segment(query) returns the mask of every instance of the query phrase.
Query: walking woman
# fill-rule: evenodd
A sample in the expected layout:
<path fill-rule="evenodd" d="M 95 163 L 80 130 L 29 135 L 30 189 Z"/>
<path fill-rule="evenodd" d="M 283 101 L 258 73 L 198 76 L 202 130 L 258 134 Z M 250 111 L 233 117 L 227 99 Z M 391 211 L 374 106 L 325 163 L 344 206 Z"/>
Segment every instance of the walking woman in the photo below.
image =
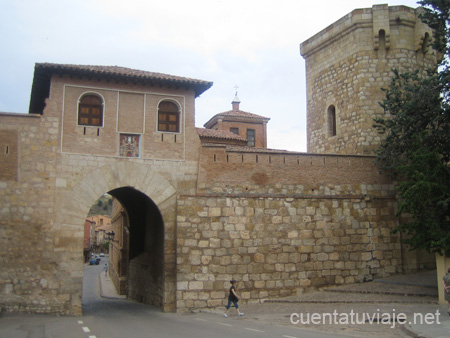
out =
<path fill-rule="evenodd" d="M 236 281 L 234 280 L 230 280 L 231 286 L 229 290 L 228 303 L 226 307 L 226 309 L 223 315 L 223 316 L 227 318 L 228 316 L 228 311 L 232 304 L 234 304 L 235 307 L 239 316 L 243 316 L 244 314 L 240 312 L 238 305 L 238 300 L 242 298 L 236 293 L 236 289 L 235 284 L 236 286 Z"/>

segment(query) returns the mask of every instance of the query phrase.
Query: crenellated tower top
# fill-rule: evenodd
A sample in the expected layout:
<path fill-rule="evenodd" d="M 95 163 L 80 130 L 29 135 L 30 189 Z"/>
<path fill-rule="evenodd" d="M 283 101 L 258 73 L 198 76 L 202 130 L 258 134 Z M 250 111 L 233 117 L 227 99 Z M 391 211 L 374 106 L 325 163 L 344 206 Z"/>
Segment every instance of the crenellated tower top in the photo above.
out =
<path fill-rule="evenodd" d="M 308 152 L 321 153 L 362 154 L 371 154 L 373 149 L 379 145 L 380 137 L 372 126 L 374 118 L 385 113 L 379 105 L 385 95 L 380 89 L 388 87 L 392 76 L 391 70 L 395 68 L 401 71 L 423 70 L 436 63 L 436 53 L 430 46 L 432 30 L 420 20 L 419 13 L 423 8 L 414 9 L 404 6 L 390 6 L 383 4 L 370 8 L 356 9 L 302 43 L 299 51 L 306 61 L 308 128 Z"/>

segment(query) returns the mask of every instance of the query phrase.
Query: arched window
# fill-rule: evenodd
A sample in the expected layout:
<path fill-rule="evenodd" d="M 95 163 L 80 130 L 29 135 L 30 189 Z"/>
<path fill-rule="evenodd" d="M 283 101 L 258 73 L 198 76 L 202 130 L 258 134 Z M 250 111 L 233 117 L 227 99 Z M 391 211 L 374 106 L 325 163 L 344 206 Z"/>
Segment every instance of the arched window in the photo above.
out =
<path fill-rule="evenodd" d="M 89 94 L 84 96 L 79 100 L 78 121 L 78 125 L 95 126 L 103 126 L 103 101 L 100 97 L 96 95 Z"/>
<path fill-rule="evenodd" d="M 158 131 L 169 132 L 180 132 L 180 113 L 178 107 L 175 103 L 168 101 L 162 101 L 158 107 Z"/>
<path fill-rule="evenodd" d="M 336 136 L 336 110 L 334 105 L 330 105 L 328 108 L 327 113 L 328 134 L 328 136 Z"/>

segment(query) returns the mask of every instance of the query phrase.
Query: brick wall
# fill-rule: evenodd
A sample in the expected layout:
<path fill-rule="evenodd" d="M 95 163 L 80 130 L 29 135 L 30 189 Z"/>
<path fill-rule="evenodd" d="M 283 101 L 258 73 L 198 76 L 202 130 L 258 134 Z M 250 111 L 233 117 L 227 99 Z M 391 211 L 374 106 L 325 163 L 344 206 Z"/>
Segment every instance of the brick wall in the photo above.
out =
<path fill-rule="evenodd" d="M 255 132 L 255 147 L 267 148 L 267 132 L 266 130 L 267 124 L 262 122 L 256 123 L 232 121 L 223 120 L 225 121 L 219 121 L 217 126 L 219 130 L 223 130 L 230 131 L 230 128 L 238 128 L 239 134 L 243 138 L 247 139 L 247 130 L 252 128 Z"/>
<path fill-rule="evenodd" d="M 191 156 L 192 147 L 186 146 L 193 143 L 198 143 L 198 137 L 195 131 L 195 124 L 193 112 L 194 103 L 193 92 L 188 90 L 178 90 L 163 88 L 157 88 L 133 85 L 113 84 L 102 81 L 93 82 L 85 79 L 71 79 L 67 77 L 52 77 L 51 99 L 45 112 L 49 116 L 61 117 L 62 127 L 60 132 L 61 142 L 61 152 L 68 153 L 88 154 L 119 157 L 119 146 L 120 134 L 134 134 L 140 136 L 140 158 L 165 159 L 183 160 Z M 81 96 L 88 93 L 93 93 L 102 97 L 104 101 L 104 111 L 103 126 L 99 127 L 78 125 L 78 102 Z M 176 103 L 180 108 L 180 133 L 175 133 L 158 132 L 157 127 L 157 117 L 158 105 L 161 100 L 170 100 Z"/>
<path fill-rule="evenodd" d="M 227 151 L 224 147 L 204 146 L 201 152 L 199 166 L 199 191 L 231 192 L 224 187 L 232 186 L 240 192 L 307 194 L 315 194 L 340 189 L 333 193 L 343 193 L 347 191 L 359 194 L 367 194 L 371 189 L 369 185 L 387 185 L 386 189 L 378 191 L 383 194 L 393 193 L 393 183 L 386 177 L 380 175 L 373 163 L 375 158 L 371 156 L 362 156 L 324 155 L 301 153 L 280 153 L 261 150 L 257 151 Z"/>

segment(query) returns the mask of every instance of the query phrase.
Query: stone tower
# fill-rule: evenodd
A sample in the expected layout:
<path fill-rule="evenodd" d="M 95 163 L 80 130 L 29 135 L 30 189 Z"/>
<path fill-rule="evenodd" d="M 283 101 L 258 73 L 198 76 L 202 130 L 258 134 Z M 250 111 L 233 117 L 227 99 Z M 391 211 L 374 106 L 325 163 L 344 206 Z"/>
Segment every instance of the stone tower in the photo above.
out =
<path fill-rule="evenodd" d="M 372 8 L 356 9 L 301 44 L 300 51 L 306 62 L 307 94 L 308 152 L 317 153 L 362 154 L 371 154 L 373 149 L 380 143 L 380 137 L 372 126 L 374 118 L 385 113 L 379 104 L 386 95 L 380 89 L 388 87 L 393 74 L 391 70 L 395 68 L 402 72 L 425 68 L 437 62 L 435 52 L 430 46 L 432 31 L 428 26 L 422 23 L 419 17 L 420 8 L 416 9 L 403 6 L 374 5 Z"/>

